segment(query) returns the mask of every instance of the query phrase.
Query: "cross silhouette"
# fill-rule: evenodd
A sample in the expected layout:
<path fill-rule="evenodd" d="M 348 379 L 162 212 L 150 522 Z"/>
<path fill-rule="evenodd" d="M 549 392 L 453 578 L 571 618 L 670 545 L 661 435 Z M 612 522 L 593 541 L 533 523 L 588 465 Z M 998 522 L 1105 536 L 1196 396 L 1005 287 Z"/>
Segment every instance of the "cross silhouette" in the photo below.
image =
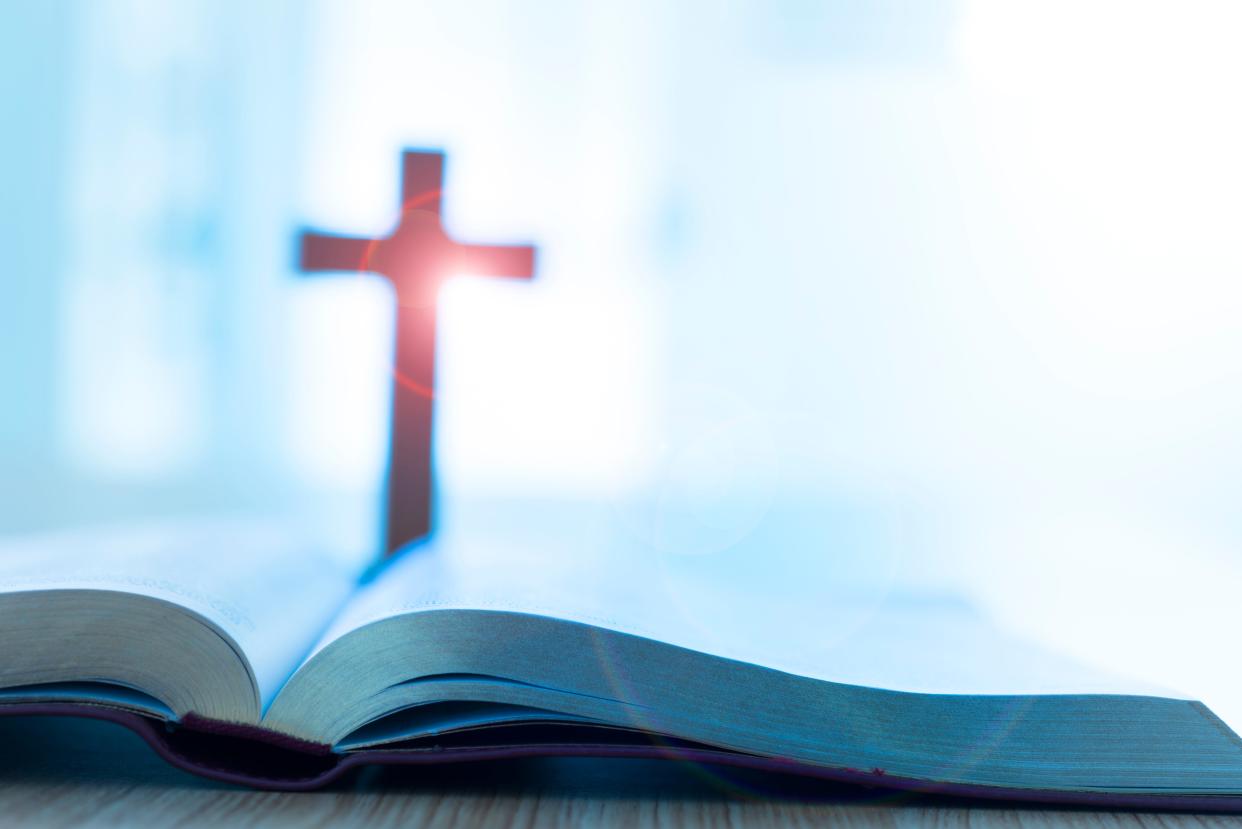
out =
<path fill-rule="evenodd" d="M 456 243 L 447 236 L 440 221 L 444 155 L 438 152 L 406 151 L 402 157 L 402 207 L 398 225 L 388 237 L 369 239 L 306 232 L 301 235 L 301 268 L 308 272 L 339 271 L 372 272 L 387 278 L 396 289 L 396 340 L 392 392 L 392 423 L 387 475 L 386 555 L 432 531 L 434 491 L 432 457 L 434 397 L 436 302 L 441 285 L 455 273 L 520 278 L 533 277 L 535 249 L 530 246 L 492 246 Z"/>

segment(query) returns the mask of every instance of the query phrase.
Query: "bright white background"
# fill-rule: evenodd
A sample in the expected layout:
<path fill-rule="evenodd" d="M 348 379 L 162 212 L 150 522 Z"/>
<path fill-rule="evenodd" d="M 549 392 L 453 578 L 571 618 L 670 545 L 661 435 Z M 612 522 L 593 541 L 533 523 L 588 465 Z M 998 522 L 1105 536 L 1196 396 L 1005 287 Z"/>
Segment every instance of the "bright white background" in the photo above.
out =
<path fill-rule="evenodd" d="M 302 224 L 357 234 L 385 232 L 393 218 L 401 146 L 448 148 L 447 221 L 462 240 L 538 240 L 542 267 L 534 285 L 462 279 L 442 296 L 439 460 L 447 498 L 602 498 L 659 519 L 669 553 L 749 557 L 756 586 L 858 583 L 968 590 L 1004 620 L 1094 659 L 1193 691 L 1242 687 L 1227 653 L 1242 577 L 1242 385 L 1241 122 L 1235 99 L 1242 15 L 1234 2 L 738 2 L 237 2 L 161 4 L 114 0 L 13 9 L 0 51 L 6 96 L 29 127 L 0 139 L 8 191 L 0 202 L 10 299 L 0 310 L 0 361 L 8 404 L 0 416 L 5 529 L 168 511 L 332 507 L 371 531 L 383 458 L 391 299 L 378 281 L 294 275 L 292 238 Z"/>

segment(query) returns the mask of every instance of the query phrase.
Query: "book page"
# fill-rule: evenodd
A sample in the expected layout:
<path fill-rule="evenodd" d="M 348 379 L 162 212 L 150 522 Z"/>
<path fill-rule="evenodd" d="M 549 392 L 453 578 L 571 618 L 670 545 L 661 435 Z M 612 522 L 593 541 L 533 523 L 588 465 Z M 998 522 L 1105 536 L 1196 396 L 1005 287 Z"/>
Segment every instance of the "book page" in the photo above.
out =
<path fill-rule="evenodd" d="M 708 553 L 685 554 L 653 544 L 607 506 L 522 504 L 458 506 L 456 516 L 435 541 L 407 552 L 351 600 L 316 649 L 356 628 L 393 615 L 442 608 L 507 610 L 581 622 L 804 676 L 845 683 L 913 692 L 976 694 L 1033 693 L 1126 693 L 1172 695 L 1167 691 L 1092 670 L 1004 634 L 960 600 L 944 595 L 918 595 L 878 580 L 836 579 L 831 550 L 787 556 L 752 545 L 738 545 Z"/>
<path fill-rule="evenodd" d="M 113 590 L 157 598 L 188 608 L 215 624 L 237 644 L 254 669 L 264 709 L 354 589 L 355 573 L 342 563 L 343 556 L 328 555 L 315 540 L 301 535 L 289 523 L 237 519 L 182 521 L 110 526 L 7 539 L 0 542 L 0 593 L 49 589 L 92 589 Z"/>

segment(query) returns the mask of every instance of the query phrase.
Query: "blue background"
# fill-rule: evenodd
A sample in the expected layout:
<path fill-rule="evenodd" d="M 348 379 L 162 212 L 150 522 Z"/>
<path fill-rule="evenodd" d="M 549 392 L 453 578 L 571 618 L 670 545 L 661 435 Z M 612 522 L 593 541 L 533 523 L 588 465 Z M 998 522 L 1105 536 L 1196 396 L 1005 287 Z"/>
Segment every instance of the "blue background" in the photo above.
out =
<path fill-rule="evenodd" d="M 298 276 L 292 267 L 295 233 L 304 225 L 357 234 L 386 233 L 396 213 L 398 151 L 409 145 L 449 151 L 446 220 L 453 235 L 472 241 L 538 240 L 543 257 L 535 285 L 461 278 L 442 297 L 438 456 L 445 499 L 602 500 L 661 519 L 670 553 L 750 557 L 756 579 L 967 590 L 1010 623 L 1133 668 L 1164 654 L 1159 675 L 1233 683 L 1232 669 L 1184 649 L 1195 632 L 1233 627 L 1242 534 L 1241 252 L 1242 120 L 1235 105 L 1240 14 L 1232 4 L 808 2 L 293 2 L 4 2 L 0 30 L 0 287 L 0 531 L 203 512 L 279 512 L 340 527 L 344 555 L 365 556 L 374 542 L 386 430 L 391 295 L 379 280 Z"/>

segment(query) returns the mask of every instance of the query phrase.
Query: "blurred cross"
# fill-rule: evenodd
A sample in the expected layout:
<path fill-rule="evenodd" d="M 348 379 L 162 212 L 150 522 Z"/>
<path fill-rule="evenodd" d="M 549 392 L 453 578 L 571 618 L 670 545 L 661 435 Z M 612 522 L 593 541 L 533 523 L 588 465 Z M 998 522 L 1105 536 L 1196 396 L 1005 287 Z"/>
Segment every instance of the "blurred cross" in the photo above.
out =
<path fill-rule="evenodd" d="M 438 152 L 407 151 L 403 154 L 402 207 L 398 225 L 388 237 L 375 239 L 355 238 L 307 232 L 301 236 L 301 267 L 305 272 L 338 271 L 374 272 L 389 279 L 395 290 L 397 309 L 392 395 L 392 422 L 387 477 L 386 555 L 430 533 L 433 525 L 433 469 L 432 465 L 436 310 L 439 289 L 449 276 L 464 274 L 527 278 L 533 277 L 534 248 L 530 246 L 489 246 L 456 243 L 447 236 L 440 221 L 444 155 Z"/>

